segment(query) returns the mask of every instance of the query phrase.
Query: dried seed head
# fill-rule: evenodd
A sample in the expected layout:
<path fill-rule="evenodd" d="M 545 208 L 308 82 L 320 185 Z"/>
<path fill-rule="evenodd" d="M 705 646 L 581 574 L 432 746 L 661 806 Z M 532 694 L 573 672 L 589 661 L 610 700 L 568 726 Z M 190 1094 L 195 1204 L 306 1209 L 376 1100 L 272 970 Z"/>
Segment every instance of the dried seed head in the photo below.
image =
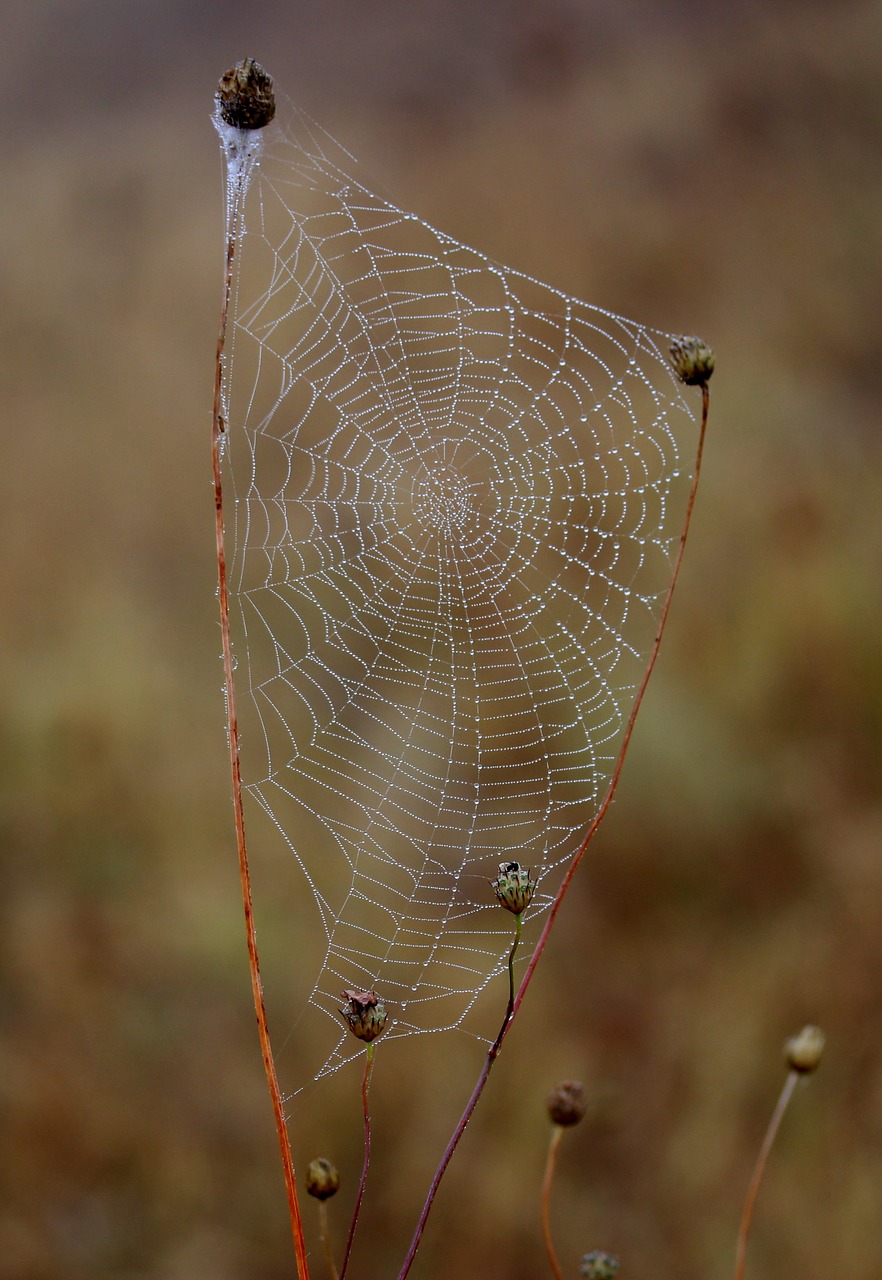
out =
<path fill-rule="evenodd" d="M 696 337 L 683 337 L 675 339 L 670 348 L 671 363 L 677 376 L 684 384 L 703 386 L 707 384 L 714 370 L 715 358 L 712 349 L 702 340 Z"/>
<path fill-rule="evenodd" d="M 617 1256 L 603 1250 L 594 1250 L 584 1255 L 580 1265 L 580 1275 L 587 1280 L 613 1280 L 619 1270 L 619 1260 Z"/>
<path fill-rule="evenodd" d="M 374 991 L 361 991 L 345 990 L 341 996 L 348 1004 L 340 1012 L 353 1034 L 362 1041 L 369 1043 L 379 1036 L 385 1028 L 387 1017 L 385 1007 Z"/>
<path fill-rule="evenodd" d="M 785 1056 L 789 1067 L 794 1071 L 804 1074 L 812 1073 L 819 1066 L 825 1045 L 825 1035 L 818 1026 L 808 1025 L 785 1043 Z"/>
<path fill-rule="evenodd" d="M 306 1188 L 308 1193 L 319 1200 L 323 1201 L 333 1196 L 339 1188 L 340 1180 L 338 1171 L 332 1162 L 324 1157 L 319 1157 L 310 1162 L 306 1174 Z"/>
<path fill-rule="evenodd" d="M 219 83 L 216 95 L 217 108 L 222 121 L 230 127 L 251 131 L 262 129 L 274 118 L 276 106 L 272 79 L 261 65 L 247 57 L 224 74 Z"/>
<path fill-rule="evenodd" d="M 537 884 L 532 878 L 529 870 L 521 867 L 517 861 L 500 863 L 497 878 L 490 882 L 496 896 L 501 905 L 514 914 L 519 916 L 526 908 L 532 899 Z"/>
<path fill-rule="evenodd" d="M 564 1081 L 557 1085 L 547 1097 L 547 1108 L 550 1119 L 555 1125 L 566 1127 L 576 1125 L 583 1119 L 586 1109 L 584 1090 L 582 1084 L 576 1081 Z"/>

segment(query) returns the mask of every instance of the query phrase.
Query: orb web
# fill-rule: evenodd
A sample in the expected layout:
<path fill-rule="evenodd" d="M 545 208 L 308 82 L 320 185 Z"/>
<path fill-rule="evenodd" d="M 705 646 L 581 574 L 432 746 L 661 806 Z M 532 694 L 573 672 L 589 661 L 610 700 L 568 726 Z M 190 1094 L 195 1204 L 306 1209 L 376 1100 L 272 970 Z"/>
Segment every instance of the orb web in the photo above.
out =
<path fill-rule="evenodd" d="M 252 152 L 242 198 L 229 201 L 236 243 L 233 324 L 224 371 L 231 606 L 242 734 L 242 772 L 250 812 L 266 818 L 262 831 L 290 846 L 313 927 L 308 954 L 295 947 L 291 963 L 307 967 L 316 1076 L 336 1069 L 360 1048 L 344 1033 L 338 1011 L 342 989 L 377 989 L 391 1013 L 385 1039 L 458 1027 L 491 1040 L 504 1007 L 504 989 L 483 1009 L 481 996 L 505 968 L 513 933 L 488 884 L 501 860 L 531 866 L 539 886 L 524 922 L 529 942 L 606 790 L 656 631 L 687 499 L 697 438 L 697 413 L 668 368 L 669 336 L 587 305 L 490 260 L 370 192 L 351 157 L 302 113 L 285 103 Z"/>

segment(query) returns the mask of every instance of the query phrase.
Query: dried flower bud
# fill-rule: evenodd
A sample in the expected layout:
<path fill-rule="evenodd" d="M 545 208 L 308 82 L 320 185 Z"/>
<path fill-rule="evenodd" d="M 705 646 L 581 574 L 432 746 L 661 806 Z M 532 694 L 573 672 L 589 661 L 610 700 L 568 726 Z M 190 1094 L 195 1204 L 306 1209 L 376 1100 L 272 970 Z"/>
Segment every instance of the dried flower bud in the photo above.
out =
<path fill-rule="evenodd" d="M 619 1260 L 617 1256 L 603 1250 L 594 1250 L 584 1255 L 580 1265 L 580 1275 L 587 1280 L 613 1280 L 619 1270 Z"/>
<path fill-rule="evenodd" d="M 237 129 L 252 131 L 264 128 L 274 118 L 276 106 L 272 79 L 261 65 L 247 57 L 224 74 L 219 83 L 216 95 L 217 109 L 224 124 Z"/>
<path fill-rule="evenodd" d="M 582 1084 L 576 1081 L 564 1081 L 557 1085 L 547 1097 L 547 1108 L 550 1119 L 556 1125 L 564 1127 L 572 1126 L 579 1123 L 585 1115 L 586 1103 Z"/>
<path fill-rule="evenodd" d="M 785 1047 L 785 1057 L 790 1068 L 794 1071 L 804 1074 L 812 1073 L 819 1065 L 825 1046 L 825 1035 L 819 1027 L 808 1024 L 796 1035 L 787 1040 Z"/>
<path fill-rule="evenodd" d="M 683 337 L 675 339 L 670 348 L 670 356 L 675 373 L 680 380 L 687 385 L 706 386 L 714 370 L 715 358 L 712 349 L 702 340 L 696 337 Z"/>
<path fill-rule="evenodd" d="M 341 996 L 347 1003 L 347 1007 L 340 1010 L 352 1033 L 362 1041 L 369 1043 L 379 1036 L 385 1028 L 387 1017 L 385 1007 L 374 991 L 362 991 L 345 990 Z"/>
<path fill-rule="evenodd" d="M 500 904 L 515 915 L 520 915 L 531 902 L 536 885 L 528 869 L 522 868 L 517 861 L 500 863 L 498 877 L 490 883 Z"/>
<path fill-rule="evenodd" d="M 306 1174 L 306 1187 L 308 1194 L 321 1201 L 328 1199 L 334 1195 L 339 1188 L 340 1182 L 338 1170 L 331 1161 L 324 1157 L 318 1157 L 310 1162 Z"/>

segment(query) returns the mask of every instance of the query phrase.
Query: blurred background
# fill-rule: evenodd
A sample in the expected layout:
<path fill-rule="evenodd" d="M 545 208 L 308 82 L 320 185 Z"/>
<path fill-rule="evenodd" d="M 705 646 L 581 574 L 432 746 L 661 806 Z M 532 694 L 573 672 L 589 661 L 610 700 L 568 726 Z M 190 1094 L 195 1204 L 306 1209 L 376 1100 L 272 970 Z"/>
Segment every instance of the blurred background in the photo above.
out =
<path fill-rule="evenodd" d="M 439 1198 L 413 1276 L 521 1280 L 545 1275 L 537 1200 L 548 1137 L 544 1095 L 560 1078 L 584 1080 L 590 1115 L 563 1143 L 552 1220 L 566 1276 L 593 1247 L 617 1251 L 627 1280 L 729 1277 L 742 1198 L 783 1073 L 782 1041 L 807 1020 L 825 1026 L 827 1058 L 788 1114 L 759 1204 L 749 1275 L 876 1280 L 882 1270 L 882 655 L 879 301 L 882 6 L 845 0 L 694 3 L 690 0 L 300 0 L 253 5 L 144 0 L 139 5 L 14 2 L 3 13 L 2 381 L 0 696 L 2 911 L 0 994 L 0 1274 L 10 1280 L 281 1280 L 294 1272 L 282 1184 L 251 1009 L 229 800 L 216 614 L 209 431 L 222 250 L 221 166 L 209 115 L 217 76 L 243 55 L 261 59 L 284 90 L 346 145 L 396 203 L 493 257 L 594 303 L 667 330 L 701 333 L 718 351 L 705 475 L 672 619 L 615 805 L 568 900 L 545 960 Z M 481 1063 L 477 1046 L 454 1038 L 405 1052 L 374 1080 L 375 1162 L 351 1277 L 396 1275 L 426 1184 Z M 341 1243 L 361 1159 L 358 1080 L 342 1073 L 292 1110 L 345 1177 L 331 1225 Z M 264 944 L 297 965 L 296 944 L 270 916 Z M 315 1204 L 303 1204 L 314 1246 Z"/>

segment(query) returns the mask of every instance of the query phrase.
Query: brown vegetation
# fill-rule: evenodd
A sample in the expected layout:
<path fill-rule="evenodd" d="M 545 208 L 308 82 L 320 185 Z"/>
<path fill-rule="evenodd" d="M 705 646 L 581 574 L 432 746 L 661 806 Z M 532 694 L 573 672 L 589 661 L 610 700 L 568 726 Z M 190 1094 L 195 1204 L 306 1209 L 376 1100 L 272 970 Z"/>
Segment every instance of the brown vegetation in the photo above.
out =
<path fill-rule="evenodd" d="M 591 1248 L 615 1249 L 629 1278 L 730 1276 L 741 1199 L 782 1073 L 780 1042 L 805 1020 L 825 1026 L 830 1049 L 818 1078 L 788 1114 L 760 1201 L 747 1272 L 754 1279 L 879 1276 L 882 1163 L 882 667 L 878 310 L 881 101 L 878 90 L 879 7 L 864 3 L 746 6 L 632 5 L 564 6 L 539 19 L 527 6 L 429 4 L 326 7 L 267 5 L 259 26 L 193 5 L 136 20 L 127 6 L 47 6 L 19 19 L 9 47 L 23 66 L 5 98 L 3 220 L 2 704 L 2 973 L 0 977 L 0 1272 L 12 1280 L 270 1280 L 293 1274 L 285 1206 L 250 1009 L 224 751 L 208 454 L 212 366 L 221 266 L 220 160 L 208 117 L 217 74 L 249 52 L 354 152 L 401 205 L 499 259 L 619 313 L 709 338 L 718 360 L 703 489 L 668 634 L 614 809 L 580 875 L 534 986 L 442 1191 L 413 1276 L 527 1280 L 545 1274 L 538 1210 L 550 1085 L 571 1075 L 586 1082 L 589 1114 L 561 1151 L 552 1216 L 564 1274 Z M 374 1069 L 374 1163 L 351 1275 L 395 1275 L 427 1180 L 479 1066 L 479 1050 L 467 1041 L 414 1043 Z M 326 1154 L 340 1167 L 338 1246 L 362 1157 L 356 1073 L 323 1084 L 291 1111 L 307 1136 L 299 1164 Z M 261 944 L 293 969 L 298 960 L 265 883 Z M 296 1054 L 296 1012 L 279 989 L 268 993 L 275 1037 Z M 151 96 L 137 78 L 151 52 Z"/>

